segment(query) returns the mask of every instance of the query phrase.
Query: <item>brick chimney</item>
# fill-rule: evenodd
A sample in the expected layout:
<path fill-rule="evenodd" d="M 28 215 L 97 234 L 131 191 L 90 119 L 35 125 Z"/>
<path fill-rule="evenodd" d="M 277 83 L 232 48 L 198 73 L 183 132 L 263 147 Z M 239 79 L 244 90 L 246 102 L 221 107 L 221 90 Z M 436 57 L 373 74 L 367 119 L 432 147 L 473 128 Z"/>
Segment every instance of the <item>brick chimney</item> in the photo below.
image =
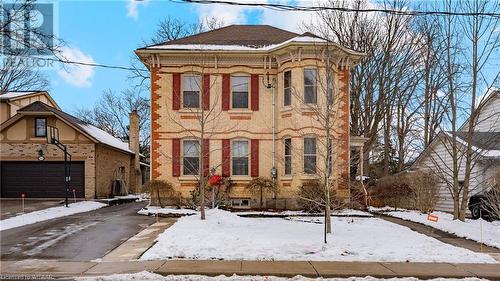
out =
<path fill-rule="evenodd" d="M 131 163 L 130 182 L 130 186 L 129 190 L 132 192 L 139 192 L 142 184 L 142 175 L 140 167 L 140 161 L 139 138 L 139 116 L 136 110 L 129 113 L 129 149 L 135 153 L 133 163 Z"/>

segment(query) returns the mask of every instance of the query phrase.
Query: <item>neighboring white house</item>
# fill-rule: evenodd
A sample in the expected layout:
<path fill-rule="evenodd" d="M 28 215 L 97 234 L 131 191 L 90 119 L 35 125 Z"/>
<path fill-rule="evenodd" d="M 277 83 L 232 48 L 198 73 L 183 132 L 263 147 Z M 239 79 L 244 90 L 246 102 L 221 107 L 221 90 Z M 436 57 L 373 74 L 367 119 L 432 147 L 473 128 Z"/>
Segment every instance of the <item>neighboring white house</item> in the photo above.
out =
<path fill-rule="evenodd" d="M 492 186 L 493 176 L 500 171 L 500 91 L 493 91 L 482 99 L 478 106 L 480 112 L 474 130 L 472 141 L 474 160 L 472 165 L 469 196 L 485 191 Z M 412 166 L 412 170 L 424 169 L 432 171 L 438 174 L 441 181 L 439 185 L 439 199 L 435 210 L 453 212 L 453 199 L 450 191 L 451 175 L 453 164 L 451 138 L 452 134 L 449 132 L 440 132 L 427 148 L 420 155 Z M 467 135 L 468 121 L 466 121 L 457 132 L 459 173 L 459 182 L 463 181 L 465 170 L 465 159 L 464 155 Z"/>

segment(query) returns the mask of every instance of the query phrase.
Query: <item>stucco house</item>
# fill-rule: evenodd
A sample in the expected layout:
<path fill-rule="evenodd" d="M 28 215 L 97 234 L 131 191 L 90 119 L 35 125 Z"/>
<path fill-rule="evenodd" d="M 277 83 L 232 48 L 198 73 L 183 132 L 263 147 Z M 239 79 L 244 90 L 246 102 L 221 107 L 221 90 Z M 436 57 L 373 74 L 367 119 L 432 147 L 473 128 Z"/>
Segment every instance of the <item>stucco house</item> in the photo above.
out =
<path fill-rule="evenodd" d="M 486 191 L 494 184 L 495 175 L 500 173 L 500 91 L 493 91 L 483 97 L 478 105 L 480 109 L 479 114 L 474 126 L 474 132 L 472 136 L 473 161 L 471 170 L 471 175 L 469 196 Z M 439 190 L 439 199 L 435 210 L 453 212 L 453 198 L 450 191 L 451 173 L 453 165 L 452 152 L 452 133 L 441 131 L 424 151 L 419 156 L 411 167 L 412 170 L 427 170 L 435 172 L 440 181 L 438 186 Z M 468 119 L 456 133 L 458 146 L 459 184 L 464 181 L 465 165 L 465 154 L 467 135 Z"/>
<path fill-rule="evenodd" d="M 4 94 L 0 95 L 0 124 L 2 123 L 12 116 L 16 114 L 17 110 L 36 101 L 40 101 L 46 104 L 55 108 L 60 109 L 56 102 L 52 98 L 46 91 L 30 91 L 26 92 L 16 91 L 14 92 L 8 92 Z"/>
<path fill-rule="evenodd" d="M 60 142 L 67 146 L 68 152 L 72 155 L 71 170 L 70 195 L 85 199 L 107 198 L 113 195 L 112 184 L 114 180 L 124 180 L 130 192 L 136 190 L 141 183 L 141 176 L 139 162 L 139 150 L 138 115 L 134 111 L 130 115 L 130 142 L 126 143 L 95 127 L 71 115 L 60 110 L 47 92 L 9 92 L 0 97 L 4 109 L 4 100 L 12 110 L 14 108 L 13 103 L 18 102 L 16 110 L 9 111 L 11 115 L 0 125 L 0 137 L 1 198 L 19 198 L 23 192 L 28 198 L 61 198 L 65 196 L 64 181 L 64 153 L 53 144 L 47 144 L 47 126 L 52 126 L 58 128 Z"/>
<path fill-rule="evenodd" d="M 318 81 L 325 81 L 336 99 L 332 129 L 333 145 L 330 156 L 334 158 L 333 180 L 337 182 L 337 196 L 349 200 L 349 165 L 351 148 L 362 146 L 364 139 L 350 136 L 349 125 L 349 70 L 358 63 L 363 54 L 325 40 L 311 33 L 298 34 L 266 25 L 231 25 L 225 27 L 175 40 L 138 49 L 134 51 L 151 73 L 151 179 L 167 180 L 186 198 L 198 183 L 197 175 L 202 168 L 206 176 L 211 172 L 231 179 L 234 185 L 230 195 L 232 207 L 250 207 L 257 203 L 257 199 L 244 188 L 255 177 L 275 177 L 280 189 L 277 198 L 285 208 L 296 208 L 296 190 L 306 181 L 317 178 L 326 153 L 320 142 L 325 132 L 318 120 L 317 109 L 326 103 L 326 91 Z M 205 165 L 199 167 L 201 157 Z M 327 70 L 327 56 L 330 63 Z"/>

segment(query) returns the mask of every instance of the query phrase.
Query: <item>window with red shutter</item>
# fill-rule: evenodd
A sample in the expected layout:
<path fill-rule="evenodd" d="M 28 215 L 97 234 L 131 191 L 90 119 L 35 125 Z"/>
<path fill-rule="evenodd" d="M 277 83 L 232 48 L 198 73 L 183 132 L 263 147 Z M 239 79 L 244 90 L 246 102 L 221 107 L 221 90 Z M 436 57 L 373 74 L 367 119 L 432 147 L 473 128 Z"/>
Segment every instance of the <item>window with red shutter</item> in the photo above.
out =
<path fill-rule="evenodd" d="M 181 176 L 180 175 L 180 139 L 178 138 L 174 139 L 172 139 L 172 176 L 177 177 Z"/>
<path fill-rule="evenodd" d="M 229 110 L 230 106 L 230 74 L 223 74 L 222 77 L 222 110 L 226 111 Z"/>
<path fill-rule="evenodd" d="M 172 79 L 172 109 L 175 110 L 179 110 L 180 108 L 180 103 L 181 83 L 181 74 L 179 73 L 174 73 Z"/>

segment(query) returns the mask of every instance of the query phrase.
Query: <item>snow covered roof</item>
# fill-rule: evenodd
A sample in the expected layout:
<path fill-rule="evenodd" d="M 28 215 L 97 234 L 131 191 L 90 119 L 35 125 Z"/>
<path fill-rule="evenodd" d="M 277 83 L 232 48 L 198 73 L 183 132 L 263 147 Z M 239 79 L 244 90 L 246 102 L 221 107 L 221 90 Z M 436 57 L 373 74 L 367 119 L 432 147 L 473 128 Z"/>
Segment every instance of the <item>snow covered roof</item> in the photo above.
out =
<path fill-rule="evenodd" d="M 323 44 L 328 43 L 340 47 L 353 54 L 362 55 L 362 54 L 346 48 L 336 43 L 330 42 L 327 40 L 309 32 L 299 34 L 280 29 L 267 25 L 232 25 L 210 31 L 201 33 L 186 37 L 140 48 L 138 51 L 148 50 L 181 51 L 231 51 L 235 52 L 248 51 L 262 51 L 268 52 L 279 48 L 291 43 L 300 43 Z"/>
<path fill-rule="evenodd" d="M 41 93 L 47 93 L 44 91 L 10 91 L 0 95 L 0 100 L 8 100 L 17 98 L 27 96 L 34 94 Z"/>
<path fill-rule="evenodd" d="M 18 113 L 27 112 L 52 112 L 60 118 L 81 131 L 85 134 L 89 136 L 97 142 L 101 143 L 128 153 L 135 153 L 129 148 L 129 144 L 124 142 L 108 133 L 100 129 L 69 114 L 47 105 L 39 101 L 36 101 L 18 110 Z"/>

